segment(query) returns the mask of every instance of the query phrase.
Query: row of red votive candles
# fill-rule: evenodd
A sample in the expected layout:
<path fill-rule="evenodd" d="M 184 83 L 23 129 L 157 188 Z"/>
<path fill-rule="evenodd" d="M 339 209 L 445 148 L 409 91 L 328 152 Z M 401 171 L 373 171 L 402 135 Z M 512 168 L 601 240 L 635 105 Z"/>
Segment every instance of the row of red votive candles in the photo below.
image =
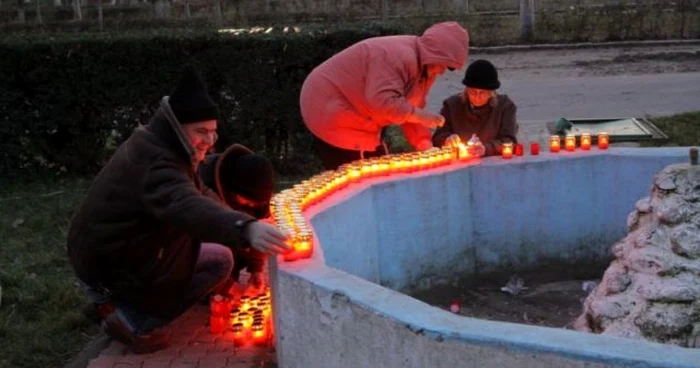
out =
<path fill-rule="evenodd" d="M 237 345 L 243 345 L 247 342 L 251 342 L 255 344 L 264 344 L 269 340 L 271 327 L 271 310 L 270 293 L 268 288 L 265 292 L 256 296 L 242 295 L 238 300 L 226 298 L 220 295 L 213 296 L 210 301 L 210 329 L 213 334 L 220 334 L 228 331 L 232 332 L 233 342 Z"/>
<path fill-rule="evenodd" d="M 311 230 L 303 215 L 303 211 L 350 184 L 355 183 L 367 178 L 377 177 L 400 173 L 409 173 L 446 165 L 458 160 L 462 161 L 471 158 L 464 143 L 454 146 L 420 152 L 405 153 L 354 161 L 340 167 L 336 170 L 326 171 L 285 190 L 274 196 L 271 202 L 271 212 L 274 220 L 281 230 L 291 235 L 291 245 L 294 250 L 282 256 L 285 261 L 308 258 L 313 254 L 313 238 Z"/>
<path fill-rule="evenodd" d="M 502 147 L 502 158 L 509 159 L 514 156 L 522 156 L 524 149 L 522 144 L 516 144 L 514 148 L 513 143 L 504 143 Z M 561 138 L 557 135 L 553 135 L 550 137 L 549 144 L 550 152 L 556 153 L 561 151 Z M 567 135 L 564 139 L 564 147 L 566 151 L 575 151 L 577 146 L 577 140 L 575 135 Z M 591 135 L 587 133 L 581 134 L 579 147 L 583 150 L 590 150 L 592 143 L 592 139 Z M 609 146 L 609 135 L 604 132 L 598 133 L 598 142 L 597 144 L 599 149 L 607 149 Z M 530 151 L 531 155 L 539 155 L 539 144 L 535 142 L 530 144 Z"/>
<path fill-rule="evenodd" d="M 350 184 L 369 178 L 401 173 L 409 173 L 446 165 L 456 161 L 464 161 L 473 158 L 469 153 L 468 144 L 460 143 L 455 145 L 419 152 L 405 153 L 354 161 L 333 171 L 327 171 L 302 182 L 274 196 L 271 202 L 271 211 L 273 219 L 280 229 L 291 235 L 291 245 L 294 250 L 282 256 L 285 261 L 309 258 L 313 252 L 313 238 L 311 229 L 303 215 L 303 211 Z M 520 144 L 505 143 L 502 149 L 502 158 L 507 159 L 523 155 L 524 147 Z M 609 143 L 609 135 L 601 132 L 598 136 L 598 148 L 607 150 Z M 550 137 L 550 152 L 559 152 L 561 144 L 559 135 Z M 565 149 L 572 152 L 576 147 L 576 136 L 568 135 L 565 139 Z M 591 149 L 591 134 L 582 134 L 580 147 L 584 150 Z M 530 143 L 530 154 L 539 155 L 539 143 Z"/>

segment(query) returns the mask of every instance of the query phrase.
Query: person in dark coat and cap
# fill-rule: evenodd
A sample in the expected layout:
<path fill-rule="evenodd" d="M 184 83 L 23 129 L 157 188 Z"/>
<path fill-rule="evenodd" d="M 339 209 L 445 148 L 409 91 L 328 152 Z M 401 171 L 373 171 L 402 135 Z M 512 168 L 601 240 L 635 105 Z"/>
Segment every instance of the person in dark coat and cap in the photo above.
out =
<path fill-rule="evenodd" d="M 275 176 L 274 169 L 270 160 L 263 156 L 255 153 L 243 145 L 234 144 L 220 154 L 210 154 L 200 165 L 200 175 L 205 185 L 215 191 L 223 202 L 233 209 L 247 214 L 260 220 L 270 219 L 270 203 L 275 187 Z M 239 281 L 241 270 L 246 269 L 250 274 L 249 285 L 261 289 L 265 283 L 262 274 L 266 255 L 254 249 L 246 248 L 234 252 L 234 268 L 228 283 L 221 290 L 230 290 L 234 283 Z"/>
<path fill-rule="evenodd" d="M 445 119 L 445 124 L 434 132 L 432 139 L 435 146 L 451 145 L 460 141 L 467 142 L 475 133 L 481 143 L 469 147 L 471 154 L 479 157 L 497 155 L 501 153 L 503 143 L 517 143 L 516 137 L 518 129 L 516 119 L 516 107 L 512 100 L 506 95 L 500 95 L 495 92 L 500 86 L 497 70 L 492 63 L 486 60 L 476 60 L 469 65 L 462 82 L 465 86 L 463 91 L 444 100 L 441 112 Z"/>
<path fill-rule="evenodd" d="M 212 147 L 216 139 L 218 109 L 212 100 L 201 77 L 193 67 L 187 66 L 177 87 L 171 95 L 162 98 L 159 108 L 149 124 L 139 127 L 118 149 L 96 177 L 72 220 L 67 240 L 68 257 L 81 285 L 88 295 L 97 319 L 103 318 L 102 323 L 107 335 L 123 343 L 136 353 L 152 352 L 169 346 L 168 337 L 157 329 L 172 320 L 228 280 L 233 268 L 232 248 L 238 251 L 249 247 L 264 253 L 283 253 L 289 251 L 287 235 L 274 226 L 245 213 L 233 210 L 219 201 L 218 196 L 203 185 L 197 173 L 198 166 Z M 106 304 L 114 308 L 100 308 Z"/>

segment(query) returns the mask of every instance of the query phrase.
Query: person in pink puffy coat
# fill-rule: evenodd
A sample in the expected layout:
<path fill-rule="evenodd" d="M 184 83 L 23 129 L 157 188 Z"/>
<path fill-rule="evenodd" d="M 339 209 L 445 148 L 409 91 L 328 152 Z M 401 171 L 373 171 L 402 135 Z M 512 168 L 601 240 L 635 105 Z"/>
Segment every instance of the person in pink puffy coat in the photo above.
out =
<path fill-rule="evenodd" d="M 400 124 L 407 140 L 416 150 L 425 150 L 433 147 L 431 139 L 431 129 L 442 126 L 445 118 L 439 114 L 425 111 L 426 97 L 436 78 L 447 70 L 462 69 L 467 59 L 469 38 L 467 31 L 456 22 L 443 22 L 431 26 L 421 36 L 403 35 L 370 38 L 357 43 L 336 54 L 315 68 L 307 77 L 302 87 L 300 98 L 301 113 L 304 123 L 315 137 L 316 149 L 326 169 L 335 169 L 340 165 L 362 158 L 375 157 L 388 153 L 381 139 L 382 128 L 392 124 Z"/>

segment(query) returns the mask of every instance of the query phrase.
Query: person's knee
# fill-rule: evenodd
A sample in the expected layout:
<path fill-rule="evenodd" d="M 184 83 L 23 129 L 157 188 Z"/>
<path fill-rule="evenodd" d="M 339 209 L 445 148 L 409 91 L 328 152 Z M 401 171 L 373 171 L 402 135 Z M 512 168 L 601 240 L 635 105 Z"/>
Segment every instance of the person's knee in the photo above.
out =
<path fill-rule="evenodd" d="M 220 255 L 217 258 L 220 263 L 219 267 L 220 271 L 218 275 L 222 280 L 228 278 L 231 274 L 234 268 L 234 259 L 232 251 L 229 248 L 222 246 L 220 251 Z"/>

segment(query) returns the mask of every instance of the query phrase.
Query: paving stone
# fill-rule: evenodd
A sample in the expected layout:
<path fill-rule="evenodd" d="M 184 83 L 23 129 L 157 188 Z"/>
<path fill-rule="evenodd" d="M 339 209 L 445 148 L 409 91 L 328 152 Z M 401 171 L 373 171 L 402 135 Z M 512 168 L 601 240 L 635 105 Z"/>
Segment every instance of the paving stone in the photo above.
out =
<path fill-rule="evenodd" d="M 192 363 L 198 363 L 200 358 L 201 357 L 176 357 L 171 361 L 171 365 L 183 363 L 189 364 Z"/>
<path fill-rule="evenodd" d="M 170 362 L 157 362 L 145 361 L 141 367 L 142 368 L 170 368 Z"/>
<path fill-rule="evenodd" d="M 112 368 L 116 363 L 117 356 L 103 355 L 102 355 L 91 360 L 88 365 L 88 368 Z"/>
<path fill-rule="evenodd" d="M 116 356 L 121 356 L 125 354 L 127 349 L 126 346 L 118 342 L 114 341 L 112 341 L 107 348 L 103 349 L 100 354 L 102 356 L 103 355 Z"/>
<path fill-rule="evenodd" d="M 192 362 L 188 363 L 184 362 L 179 362 L 181 363 L 171 363 L 170 368 L 199 368 L 199 366 L 197 362 Z"/>
<path fill-rule="evenodd" d="M 207 354 L 208 345 L 202 344 L 194 346 L 189 346 L 182 349 L 180 353 L 180 357 L 185 357 L 198 358 L 206 356 Z"/>
<path fill-rule="evenodd" d="M 127 364 L 134 366 L 137 366 L 142 364 L 144 360 L 144 355 L 127 354 L 116 359 L 116 363 L 120 363 Z"/>
<path fill-rule="evenodd" d="M 113 366 L 118 363 L 116 361 L 116 357 L 112 356 L 104 355 L 106 356 L 99 356 L 89 362 L 87 368 L 110 368 L 115 367 Z"/>

